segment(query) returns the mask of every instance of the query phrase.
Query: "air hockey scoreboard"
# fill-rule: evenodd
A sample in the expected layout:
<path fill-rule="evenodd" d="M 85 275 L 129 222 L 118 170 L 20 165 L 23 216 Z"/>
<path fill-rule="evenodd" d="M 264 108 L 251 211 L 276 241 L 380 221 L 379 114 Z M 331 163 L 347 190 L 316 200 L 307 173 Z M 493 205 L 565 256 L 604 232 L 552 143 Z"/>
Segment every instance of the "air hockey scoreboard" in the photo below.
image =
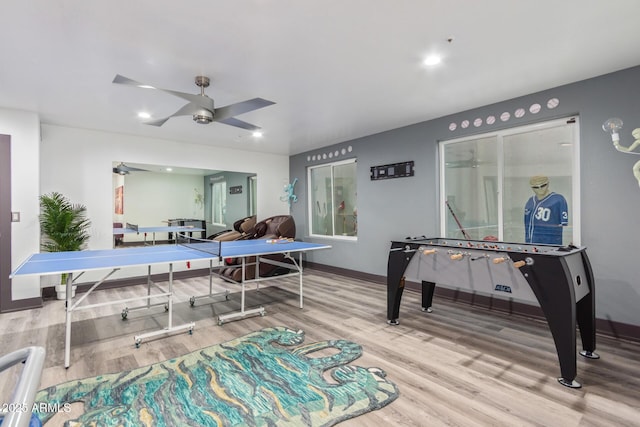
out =
<path fill-rule="evenodd" d="M 431 312 L 433 297 L 436 285 L 462 290 L 466 292 L 533 304 L 539 304 L 544 314 L 552 334 L 558 355 L 561 374 L 557 381 L 568 387 L 578 388 L 582 385 L 575 380 L 577 372 L 576 351 L 576 323 L 579 327 L 583 348 L 581 356 L 596 359 L 600 357 L 595 353 L 595 291 L 592 271 L 585 247 L 541 245 L 499 242 L 420 237 L 391 242 L 388 261 L 387 278 L 387 322 L 392 325 L 399 325 L 399 313 L 401 300 L 406 280 L 422 284 L 422 311 Z"/>

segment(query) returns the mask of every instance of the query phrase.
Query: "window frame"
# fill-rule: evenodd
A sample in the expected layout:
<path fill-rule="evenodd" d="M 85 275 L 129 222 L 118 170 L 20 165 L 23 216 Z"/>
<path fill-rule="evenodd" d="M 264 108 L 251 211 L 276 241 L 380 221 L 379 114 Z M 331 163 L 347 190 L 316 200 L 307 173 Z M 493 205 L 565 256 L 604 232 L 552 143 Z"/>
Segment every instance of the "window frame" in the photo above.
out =
<path fill-rule="evenodd" d="M 248 177 L 248 183 L 247 181 L 248 191 L 248 214 L 251 216 L 257 215 L 257 174 L 252 176 Z"/>
<path fill-rule="evenodd" d="M 221 181 L 212 182 L 210 183 L 211 187 L 211 217 L 212 225 L 217 226 L 226 226 L 225 210 L 226 206 L 226 190 L 227 192 L 226 180 L 219 180 Z M 218 200 L 216 200 L 216 192 L 214 191 L 214 187 L 219 185 L 223 185 L 222 192 L 219 193 L 223 197 L 224 201 L 219 208 L 219 213 L 223 222 L 216 222 L 216 209 Z"/>
<path fill-rule="evenodd" d="M 447 231 L 448 209 L 446 205 L 446 199 L 447 195 L 445 178 L 446 168 L 445 149 L 447 145 L 456 143 L 476 141 L 482 139 L 496 138 L 497 146 L 497 182 L 498 202 L 496 207 L 498 215 L 499 240 L 503 241 L 505 222 L 503 210 L 504 200 L 505 163 L 504 156 L 504 138 L 524 133 L 548 129 L 565 125 L 573 124 L 573 133 L 571 161 L 572 174 L 571 179 L 571 192 L 572 216 L 571 220 L 572 232 L 571 244 L 581 246 L 581 221 L 580 214 L 581 210 L 580 189 L 580 124 L 578 115 L 567 116 L 567 117 L 514 127 L 481 134 L 476 134 L 449 140 L 438 141 L 439 194 L 439 211 L 440 215 L 439 228 L 441 236 L 445 236 Z"/>
<path fill-rule="evenodd" d="M 308 233 L 309 237 L 317 238 L 341 240 L 352 241 L 357 241 L 358 238 L 357 231 L 355 236 L 348 236 L 340 234 L 336 234 L 336 226 L 335 221 L 333 221 L 334 216 L 332 211 L 332 235 L 316 234 L 313 233 L 313 184 L 311 175 L 313 170 L 321 168 L 331 167 L 331 200 L 335 200 L 335 196 L 334 167 L 352 163 L 356 165 L 356 171 L 354 178 L 357 188 L 357 157 L 337 161 L 319 164 L 307 167 L 307 190 L 309 195 L 308 200 L 307 212 L 308 222 Z M 356 197 L 356 206 L 357 204 L 357 195 Z"/>

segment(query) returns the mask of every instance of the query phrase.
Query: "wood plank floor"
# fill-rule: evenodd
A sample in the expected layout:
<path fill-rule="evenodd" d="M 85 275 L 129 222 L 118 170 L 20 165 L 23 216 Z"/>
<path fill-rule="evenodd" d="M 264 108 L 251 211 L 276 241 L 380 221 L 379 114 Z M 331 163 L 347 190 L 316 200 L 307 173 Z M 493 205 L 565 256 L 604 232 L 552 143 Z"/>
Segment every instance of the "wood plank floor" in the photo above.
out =
<path fill-rule="evenodd" d="M 578 379 L 584 386 L 580 389 L 569 389 L 558 384 L 559 366 L 551 335 L 545 322 L 488 310 L 436 298 L 433 314 L 420 311 L 420 294 L 408 291 L 403 298 L 398 326 L 386 325 L 386 288 L 381 285 L 309 269 L 305 273 L 305 308 L 299 310 L 297 280 L 290 278 L 280 279 L 247 294 L 248 306 L 264 305 L 268 314 L 217 325 L 217 315 L 239 309 L 240 290 L 222 282 L 214 284 L 218 292 L 228 288 L 233 292 L 228 299 L 198 300 L 193 308 L 188 303 L 189 296 L 208 293 L 208 278 L 198 278 L 175 282 L 178 303 L 174 313 L 174 324 L 196 321 L 193 335 L 181 332 L 144 341 L 137 349 L 132 336 L 166 326 L 166 315 L 161 307 L 130 312 L 126 322 L 121 319 L 122 306 L 110 306 L 74 313 L 70 369 L 64 369 L 64 302 L 47 300 L 43 308 L 0 315 L 0 355 L 30 345 L 44 346 L 48 354 L 40 387 L 68 380 L 134 368 L 174 357 L 269 326 L 285 326 L 306 331 L 306 343 L 330 339 L 348 339 L 363 345 L 364 355 L 352 364 L 383 369 L 400 390 L 400 397 L 389 406 L 340 424 L 349 426 L 640 426 L 640 344 L 598 335 L 597 350 L 602 359 L 590 360 L 578 356 Z M 144 285 L 95 292 L 87 300 L 95 302 L 146 294 Z M 16 368 L 0 374 L 0 402 L 7 402 L 18 373 Z"/>

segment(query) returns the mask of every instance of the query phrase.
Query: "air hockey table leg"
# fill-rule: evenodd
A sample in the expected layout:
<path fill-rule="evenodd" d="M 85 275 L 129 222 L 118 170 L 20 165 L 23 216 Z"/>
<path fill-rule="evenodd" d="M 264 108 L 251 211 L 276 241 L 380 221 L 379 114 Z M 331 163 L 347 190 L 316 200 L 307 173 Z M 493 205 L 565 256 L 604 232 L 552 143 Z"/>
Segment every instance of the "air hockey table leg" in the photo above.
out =
<path fill-rule="evenodd" d="M 577 351 L 576 340 L 576 304 L 572 278 L 569 273 L 557 259 L 550 257 L 541 257 L 536 262 L 535 267 L 529 270 L 527 279 L 531 288 L 536 296 L 546 319 L 554 341 L 560 367 L 561 376 L 557 378 L 559 383 L 569 388 L 580 388 L 581 384 L 576 381 L 577 367 L 576 355 Z"/>
<path fill-rule="evenodd" d="M 579 353 L 583 357 L 591 359 L 598 359 L 601 357 L 595 352 L 596 346 L 596 333 L 595 310 L 595 290 L 593 273 L 590 262 L 585 252 L 581 252 L 581 256 L 586 275 L 586 280 L 589 287 L 589 293 L 576 303 L 576 320 L 578 324 L 580 334 L 583 348 Z"/>
<path fill-rule="evenodd" d="M 400 245 L 393 243 L 389 254 L 387 270 L 387 323 L 390 325 L 399 325 L 399 311 L 402 295 L 404 290 L 405 282 L 404 273 L 415 252 L 416 251 L 405 251 L 404 245 Z"/>
<path fill-rule="evenodd" d="M 402 296 L 404 290 L 405 282 L 405 278 L 401 277 L 397 282 L 397 284 L 388 282 L 387 297 L 387 324 L 395 326 L 399 325 L 399 309 Z"/>
<path fill-rule="evenodd" d="M 434 294 L 435 288 L 435 283 L 426 281 L 422 281 L 422 311 L 429 313 L 433 312 L 432 311 L 432 302 Z"/>

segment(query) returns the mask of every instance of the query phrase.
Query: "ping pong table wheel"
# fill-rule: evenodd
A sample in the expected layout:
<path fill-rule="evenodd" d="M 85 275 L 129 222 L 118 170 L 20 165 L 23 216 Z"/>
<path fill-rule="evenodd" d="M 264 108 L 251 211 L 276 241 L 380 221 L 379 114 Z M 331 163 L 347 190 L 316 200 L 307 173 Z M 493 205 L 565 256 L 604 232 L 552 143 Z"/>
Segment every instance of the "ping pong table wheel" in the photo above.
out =
<path fill-rule="evenodd" d="M 193 335 L 193 328 L 190 328 L 188 331 L 189 335 Z"/>
<path fill-rule="evenodd" d="M 136 339 L 135 342 L 135 347 L 138 348 L 139 348 L 141 343 L 141 339 Z"/>
<path fill-rule="evenodd" d="M 164 305 L 165 312 L 169 311 L 169 305 L 167 304 Z"/>
<path fill-rule="evenodd" d="M 190 306 L 193 307 L 194 307 L 195 303 L 195 296 L 192 296 L 189 300 Z"/>
<path fill-rule="evenodd" d="M 128 310 L 129 312 L 128 308 L 124 308 L 126 309 L 123 309 L 121 314 L 122 320 L 126 320 L 128 316 Z"/>
<path fill-rule="evenodd" d="M 218 326 L 222 326 L 223 324 L 223 320 L 219 318 L 218 319 L 218 323 L 217 321 Z"/>

